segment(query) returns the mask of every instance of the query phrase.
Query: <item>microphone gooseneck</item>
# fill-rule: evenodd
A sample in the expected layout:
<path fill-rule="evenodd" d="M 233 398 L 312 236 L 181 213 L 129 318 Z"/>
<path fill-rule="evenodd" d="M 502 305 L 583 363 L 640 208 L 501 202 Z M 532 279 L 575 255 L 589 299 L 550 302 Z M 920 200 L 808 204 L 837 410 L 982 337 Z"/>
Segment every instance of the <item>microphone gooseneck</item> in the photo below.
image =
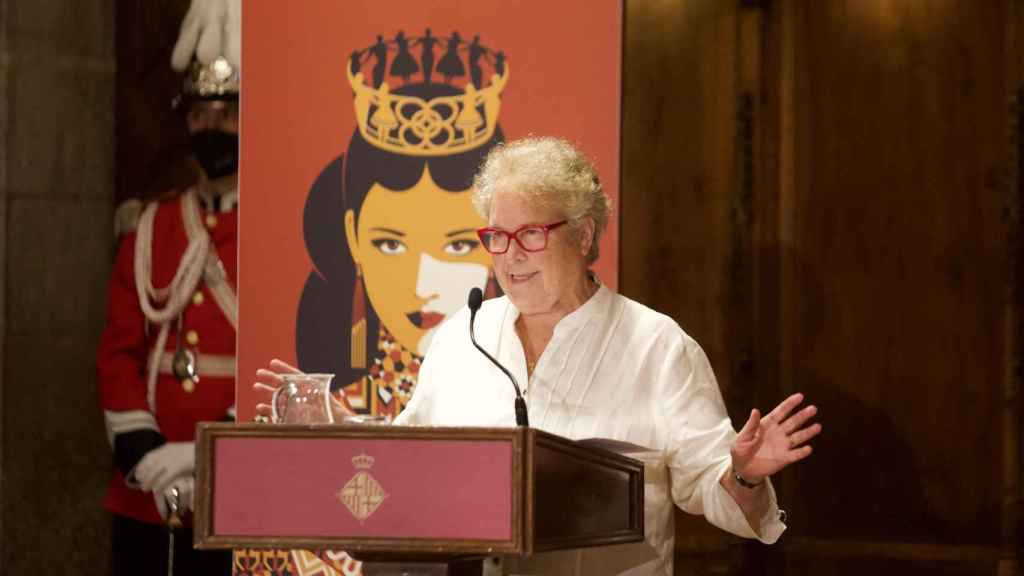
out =
<path fill-rule="evenodd" d="M 468 305 L 471 313 L 469 330 L 471 341 L 476 348 L 506 375 L 510 380 L 514 387 L 516 395 L 514 406 L 517 426 L 529 427 L 526 404 L 521 392 L 519 385 L 514 377 L 505 367 L 478 344 L 475 338 L 475 315 L 482 305 L 483 297 L 482 292 L 480 288 L 475 287 L 470 292 L 468 298 Z"/>

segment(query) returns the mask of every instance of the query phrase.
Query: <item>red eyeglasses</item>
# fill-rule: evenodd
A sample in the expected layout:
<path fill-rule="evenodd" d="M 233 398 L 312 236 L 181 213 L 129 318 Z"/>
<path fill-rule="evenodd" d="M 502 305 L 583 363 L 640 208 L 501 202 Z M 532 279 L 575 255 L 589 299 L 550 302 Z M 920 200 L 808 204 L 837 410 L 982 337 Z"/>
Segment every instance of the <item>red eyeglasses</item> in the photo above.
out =
<path fill-rule="evenodd" d="M 527 224 L 511 232 L 506 231 L 499 228 L 487 227 L 478 229 L 477 234 L 486 250 L 492 254 L 502 254 L 507 252 L 511 244 L 511 238 L 526 252 L 538 252 L 547 248 L 549 232 L 565 224 L 569 221 L 563 220 L 551 224 L 545 225 Z"/>

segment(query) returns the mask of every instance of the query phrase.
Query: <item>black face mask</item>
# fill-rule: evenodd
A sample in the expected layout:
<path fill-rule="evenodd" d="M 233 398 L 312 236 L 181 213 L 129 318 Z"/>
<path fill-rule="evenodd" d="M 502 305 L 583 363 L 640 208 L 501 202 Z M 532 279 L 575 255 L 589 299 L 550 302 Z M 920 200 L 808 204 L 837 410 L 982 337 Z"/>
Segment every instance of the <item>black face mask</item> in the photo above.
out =
<path fill-rule="evenodd" d="M 239 138 L 237 133 L 231 133 L 218 130 L 205 130 L 191 135 L 190 140 L 192 152 L 210 179 L 216 179 L 236 172 L 238 168 L 238 158 Z"/>

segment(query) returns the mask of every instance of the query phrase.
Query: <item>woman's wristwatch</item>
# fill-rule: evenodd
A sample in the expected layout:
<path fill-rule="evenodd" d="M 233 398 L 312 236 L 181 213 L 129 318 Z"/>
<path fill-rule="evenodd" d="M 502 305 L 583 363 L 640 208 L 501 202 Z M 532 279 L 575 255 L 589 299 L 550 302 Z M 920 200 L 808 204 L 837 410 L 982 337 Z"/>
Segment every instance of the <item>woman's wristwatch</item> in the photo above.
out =
<path fill-rule="evenodd" d="M 764 484 L 763 478 L 760 482 L 754 483 L 750 482 L 742 477 L 739 473 L 734 470 L 733 475 L 736 482 L 741 486 L 748 489 L 754 489 Z"/>

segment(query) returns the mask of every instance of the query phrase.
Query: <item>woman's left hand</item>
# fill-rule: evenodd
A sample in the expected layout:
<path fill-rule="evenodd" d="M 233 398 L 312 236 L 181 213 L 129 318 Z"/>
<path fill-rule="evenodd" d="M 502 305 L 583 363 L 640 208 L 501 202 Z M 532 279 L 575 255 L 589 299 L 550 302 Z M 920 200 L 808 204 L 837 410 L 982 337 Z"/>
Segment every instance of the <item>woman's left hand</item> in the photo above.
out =
<path fill-rule="evenodd" d="M 817 408 L 811 405 L 792 413 L 804 400 L 804 395 L 797 393 L 787 398 L 766 416 L 762 417 L 757 409 L 752 410 L 749 419 L 737 436 L 731 448 L 733 470 L 748 482 L 758 483 L 792 463 L 804 459 L 812 453 L 812 448 L 805 443 L 819 434 L 822 428 L 820 423 L 805 425 L 817 412 Z"/>

